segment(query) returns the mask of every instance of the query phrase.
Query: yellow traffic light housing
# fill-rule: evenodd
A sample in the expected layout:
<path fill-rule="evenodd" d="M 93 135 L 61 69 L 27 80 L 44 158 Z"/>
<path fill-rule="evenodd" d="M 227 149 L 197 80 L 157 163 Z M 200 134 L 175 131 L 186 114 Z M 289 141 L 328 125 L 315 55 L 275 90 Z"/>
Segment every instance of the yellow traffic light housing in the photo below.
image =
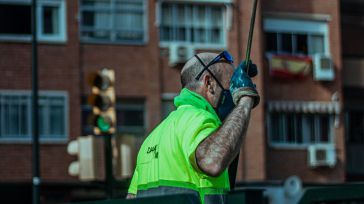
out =
<path fill-rule="evenodd" d="M 90 119 L 93 126 L 93 131 L 95 135 L 114 134 L 116 131 L 116 119 L 115 100 L 116 102 L 114 83 L 115 85 L 115 74 L 114 70 L 104 68 L 104 69 L 89 75 L 89 82 L 92 87 L 92 93 L 88 99 L 89 104 L 93 106 L 92 111 L 94 116 Z"/>

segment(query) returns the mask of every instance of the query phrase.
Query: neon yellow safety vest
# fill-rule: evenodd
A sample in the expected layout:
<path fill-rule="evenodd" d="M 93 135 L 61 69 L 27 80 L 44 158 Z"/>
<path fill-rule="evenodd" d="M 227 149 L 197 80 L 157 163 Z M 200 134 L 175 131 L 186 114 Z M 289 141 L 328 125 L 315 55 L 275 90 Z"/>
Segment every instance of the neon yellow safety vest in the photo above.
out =
<path fill-rule="evenodd" d="M 177 109 L 170 114 L 145 140 L 138 154 L 136 168 L 128 192 L 136 195 L 138 190 L 145 190 L 162 186 L 178 187 L 190 189 L 199 192 L 202 203 L 204 203 L 204 196 L 212 194 L 223 194 L 229 190 L 229 179 L 227 169 L 219 177 L 210 177 L 200 171 L 196 163 L 195 151 L 200 142 L 217 130 L 221 123 L 217 115 L 211 105 L 200 95 L 187 89 L 182 89 L 181 94 L 174 99 L 174 103 Z"/>

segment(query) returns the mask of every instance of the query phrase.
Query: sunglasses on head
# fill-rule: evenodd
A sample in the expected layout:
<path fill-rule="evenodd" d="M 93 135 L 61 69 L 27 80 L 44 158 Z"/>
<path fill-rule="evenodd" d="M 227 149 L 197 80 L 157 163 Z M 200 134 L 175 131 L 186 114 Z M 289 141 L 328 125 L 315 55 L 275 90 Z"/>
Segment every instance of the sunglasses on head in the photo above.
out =
<path fill-rule="evenodd" d="M 233 57 L 226 51 L 224 51 L 222 52 L 206 65 L 203 62 L 198 55 L 195 55 L 195 56 L 200 62 L 204 67 L 204 68 L 195 78 L 196 80 L 200 80 L 199 79 L 205 70 L 207 70 L 215 79 L 216 81 L 216 78 L 208 68 L 209 67 L 216 63 L 221 62 L 221 60 L 225 61 L 231 64 L 233 64 Z"/>

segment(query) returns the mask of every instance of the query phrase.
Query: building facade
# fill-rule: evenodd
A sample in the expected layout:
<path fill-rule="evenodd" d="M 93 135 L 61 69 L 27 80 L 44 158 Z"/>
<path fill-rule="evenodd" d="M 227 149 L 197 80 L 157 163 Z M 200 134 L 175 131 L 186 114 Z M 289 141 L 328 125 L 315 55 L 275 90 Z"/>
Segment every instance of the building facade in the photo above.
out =
<path fill-rule="evenodd" d="M 73 201 L 102 196 L 98 182 L 82 182 L 68 174 L 68 166 L 76 158 L 67 154 L 67 143 L 79 136 L 90 134 L 91 129 L 87 122 L 91 107 L 86 103 L 91 91 L 86 78 L 91 72 L 104 68 L 114 69 L 116 74 L 117 120 L 116 146 L 127 143 L 131 148 L 128 167 L 114 172 L 120 180 L 130 177 L 138 148 L 147 134 L 173 109 L 173 98 L 181 89 L 179 73 L 185 60 L 202 51 L 220 52 L 226 49 L 234 56 L 236 65 L 244 59 L 253 1 L 243 0 L 148 0 L 81 0 L 77 1 L 57 0 L 38 0 L 37 17 L 39 42 L 38 46 L 39 64 L 41 155 L 42 199 L 46 202 Z M 293 3 L 287 0 L 263 0 L 258 3 L 251 58 L 258 65 L 259 75 L 253 79 L 261 96 L 260 105 L 253 110 L 246 139 L 240 155 L 237 177 L 238 182 L 283 180 L 292 175 L 298 175 L 304 182 L 339 183 L 346 181 L 346 158 L 344 121 L 344 111 L 346 96 L 343 92 L 342 69 L 342 53 L 362 54 L 360 48 L 346 47 L 346 43 L 357 30 L 341 31 L 340 15 L 340 0 L 312 0 Z M 0 0 L 0 69 L 6 79 L 0 81 L 0 151 L 4 156 L 0 163 L 0 184 L 2 189 L 10 189 L 4 199 L 20 193 L 25 195 L 20 201 L 27 200 L 31 195 L 31 61 L 30 0 Z M 340 41 L 342 32 L 346 40 Z M 114 161 L 121 165 L 120 158 Z"/>

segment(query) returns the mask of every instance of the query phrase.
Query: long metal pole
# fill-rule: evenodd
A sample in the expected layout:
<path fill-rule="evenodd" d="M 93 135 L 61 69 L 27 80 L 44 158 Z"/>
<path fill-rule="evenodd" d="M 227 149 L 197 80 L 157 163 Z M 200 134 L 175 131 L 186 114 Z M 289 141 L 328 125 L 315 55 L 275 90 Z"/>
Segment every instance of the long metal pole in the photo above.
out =
<path fill-rule="evenodd" d="M 246 52 L 246 56 L 245 60 L 247 68 L 247 73 L 249 73 L 249 68 L 250 62 L 249 64 L 250 59 L 251 49 L 253 34 L 255 21 L 256 11 L 258 0 L 254 0 L 252 11 L 251 19 L 250 24 L 248 39 Z M 230 165 L 229 168 L 229 178 L 230 186 L 231 190 L 234 190 L 237 171 L 238 166 L 239 156 L 240 155 L 238 152 L 238 154 L 234 159 Z"/>
<path fill-rule="evenodd" d="M 247 73 L 249 73 L 249 68 L 250 62 L 249 64 L 250 59 L 251 49 L 253 35 L 255 22 L 256 11 L 258 0 L 254 0 L 254 4 L 253 5 L 251 18 L 250 25 L 248 40 L 246 52 L 246 57 L 245 59 L 247 67 Z"/>
<path fill-rule="evenodd" d="M 105 185 L 105 189 L 107 196 L 108 199 L 112 199 L 113 197 L 113 188 L 114 180 L 112 166 L 112 146 L 111 139 L 112 135 L 110 134 L 108 134 L 104 136 L 104 137 L 105 159 L 105 181 L 106 179 Z"/>
<path fill-rule="evenodd" d="M 32 183 L 33 187 L 32 190 L 32 194 L 33 204 L 40 204 L 40 185 L 41 181 L 40 176 L 40 170 L 39 165 L 40 167 L 39 154 L 39 139 L 38 106 L 38 69 L 37 38 L 37 25 L 36 20 L 37 0 L 32 0 L 31 24 L 32 38 L 32 131 L 33 129 L 32 140 L 33 143 L 32 148 Z"/>

